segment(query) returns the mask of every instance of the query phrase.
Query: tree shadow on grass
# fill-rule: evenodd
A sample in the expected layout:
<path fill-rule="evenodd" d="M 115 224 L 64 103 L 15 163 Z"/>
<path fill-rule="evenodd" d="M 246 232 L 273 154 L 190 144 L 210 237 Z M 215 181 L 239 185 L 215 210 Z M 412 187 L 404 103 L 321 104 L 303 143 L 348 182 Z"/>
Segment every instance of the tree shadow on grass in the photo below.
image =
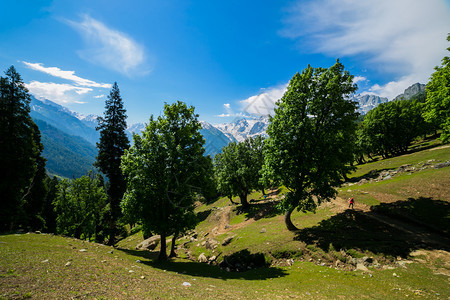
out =
<path fill-rule="evenodd" d="M 264 218 L 271 218 L 276 216 L 282 213 L 282 212 L 278 207 L 279 201 L 271 201 L 269 202 L 265 202 L 261 203 L 255 202 L 250 204 L 249 206 L 250 207 L 245 210 L 240 207 L 237 208 L 237 214 L 245 214 L 246 218 L 249 219 L 254 218 L 252 219 L 258 220 Z"/>
<path fill-rule="evenodd" d="M 197 216 L 198 222 L 201 222 L 207 219 L 207 217 L 211 214 L 212 210 L 210 209 L 208 210 L 202 211 L 197 213 Z"/>
<path fill-rule="evenodd" d="M 410 222 L 425 227 L 429 230 L 442 234 L 449 235 L 450 233 L 450 203 L 442 200 L 436 200 L 426 197 L 420 197 L 418 198 L 408 198 L 408 200 L 393 202 L 395 203 L 383 203 L 373 207 L 372 210 L 377 213 L 379 213 L 408 222 Z"/>
<path fill-rule="evenodd" d="M 264 280 L 286 276 L 288 273 L 282 269 L 271 267 L 265 267 L 254 269 L 244 272 L 228 272 L 223 270 L 216 266 L 191 261 L 186 259 L 180 260 L 182 259 L 163 261 L 157 261 L 158 252 L 154 251 L 153 252 L 140 250 L 118 249 L 130 255 L 144 259 L 142 263 L 151 267 L 192 276 L 213 278 L 225 280 L 233 279 L 256 280 Z"/>
<path fill-rule="evenodd" d="M 363 252 L 369 251 L 377 255 L 396 257 L 407 257 L 413 250 L 420 249 L 438 249 L 450 251 L 450 244 L 445 236 L 430 232 L 425 228 L 416 226 L 416 224 L 402 223 L 401 226 L 396 226 L 395 219 L 391 225 L 380 220 L 381 215 L 373 211 L 367 212 L 363 212 L 351 210 L 345 211 L 321 222 L 316 226 L 299 230 L 294 239 L 302 241 L 308 244 L 315 244 L 320 248 L 326 252 L 330 249 L 330 243 L 336 250 L 345 249 L 357 249 Z"/>

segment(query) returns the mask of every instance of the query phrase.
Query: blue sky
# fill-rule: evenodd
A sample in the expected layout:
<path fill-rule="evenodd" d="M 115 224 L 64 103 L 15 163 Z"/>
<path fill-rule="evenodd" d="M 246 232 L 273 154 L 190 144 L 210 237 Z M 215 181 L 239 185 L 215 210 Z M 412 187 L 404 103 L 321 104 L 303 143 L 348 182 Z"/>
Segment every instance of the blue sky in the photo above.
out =
<path fill-rule="evenodd" d="M 194 106 L 201 119 L 213 123 L 227 122 L 242 114 L 268 114 L 282 94 L 291 77 L 309 64 L 314 67 L 330 67 L 338 57 L 358 82 L 359 93 L 372 93 L 392 99 L 414 82 L 426 83 L 435 66 L 439 65 L 448 45 L 446 37 L 450 30 L 450 0 L 387 0 L 243 1 L 133 1 L 59 0 L 55 1 L 35 0 L 0 1 L 0 70 L 5 71 L 11 64 L 16 67 L 33 95 L 51 100 L 83 114 L 103 114 L 104 102 L 113 82 L 117 81 L 127 110 L 128 123 L 146 122 L 151 114 L 160 115 L 164 102 L 184 101 Z"/>

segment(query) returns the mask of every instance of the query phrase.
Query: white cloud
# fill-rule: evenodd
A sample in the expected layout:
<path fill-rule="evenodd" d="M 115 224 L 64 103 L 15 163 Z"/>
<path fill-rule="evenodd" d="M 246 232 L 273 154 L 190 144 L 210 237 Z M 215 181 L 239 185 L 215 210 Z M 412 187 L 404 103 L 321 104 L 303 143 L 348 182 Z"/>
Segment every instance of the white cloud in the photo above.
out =
<path fill-rule="evenodd" d="M 24 64 L 31 69 L 45 73 L 55 77 L 72 81 L 79 86 L 90 87 L 107 88 L 111 88 L 112 86 L 111 84 L 101 83 L 97 83 L 93 81 L 86 79 L 80 77 L 75 75 L 75 71 L 64 71 L 57 67 L 44 67 L 42 63 L 31 63 L 23 61 Z"/>
<path fill-rule="evenodd" d="M 369 1 L 349 0 L 336 1 L 332 0 L 317 0 L 313 1 L 299 1 L 289 8 L 285 22 L 286 26 L 280 33 L 285 36 L 302 42 L 302 47 L 316 52 L 334 56 L 349 56 L 364 61 L 368 68 L 385 73 L 387 78 L 394 79 L 386 85 L 373 87 L 382 95 L 387 96 L 396 85 L 402 92 L 408 86 L 400 86 L 404 84 L 409 84 L 409 78 L 426 84 L 434 68 L 446 54 L 447 43 L 446 39 L 450 24 L 450 7 L 445 0 L 430 0 L 426 1 L 418 0 L 373 0 Z"/>
<path fill-rule="evenodd" d="M 355 76 L 353 79 L 353 83 L 355 84 L 359 82 L 362 82 L 367 81 L 367 78 L 362 76 Z"/>
<path fill-rule="evenodd" d="M 79 51 L 79 55 L 84 59 L 91 62 L 124 74 L 129 76 L 133 74 L 141 75 L 148 73 L 146 66 L 146 60 L 144 47 L 122 32 L 109 28 L 104 24 L 98 21 L 85 14 L 81 22 L 67 21 L 74 28 L 83 36 L 86 41 L 88 48 L 83 50 Z"/>
<path fill-rule="evenodd" d="M 405 76 L 396 81 L 392 81 L 387 83 L 383 85 L 376 84 L 369 88 L 369 92 L 377 95 L 381 97 L 385 97 L 391 100 L 404 92 L 405 88 L 410 86 L 415 83 L 419 81 L 415 76 Z"/>
<path fill-rule="evenodd" d="M 225 109 L 230 109 L 231 107 L 232 106 L 228 103 L 226 103 L 224 104 L 223 105 Z"/>
<path fill-rule="evenodd" d="M 99 95 L 94 96 L 94 98 L 98 99 L 103 98 L 106 96 L 103 94 L 100 95 Z"/>
<path fill-rule="evenodd" d="M 74 103 L 84 103 L 86 102 L 79 101 L 77 96 L 85 94 L 92 91 L 92 88 L 84 87 L 77 87 L 72 85 L 66 84 L 51 83 L 46 82 L 33 81 L 26 85 L 30 93 L 41 99 L 47 99 L 63 105 L 63 104 Z"/>
<path fill-rule="evenodd" d="M 283 85 L 266 89 L 261 93 L 257 95 L 252 96 L 244 100 L 240 101 L 241 107 L 244 112 L 248 114 L 262 116 L 273 115 L 275 104 L 275 102 L 279 100 L 285 93 L 287 88 L 287 84 Z"/>

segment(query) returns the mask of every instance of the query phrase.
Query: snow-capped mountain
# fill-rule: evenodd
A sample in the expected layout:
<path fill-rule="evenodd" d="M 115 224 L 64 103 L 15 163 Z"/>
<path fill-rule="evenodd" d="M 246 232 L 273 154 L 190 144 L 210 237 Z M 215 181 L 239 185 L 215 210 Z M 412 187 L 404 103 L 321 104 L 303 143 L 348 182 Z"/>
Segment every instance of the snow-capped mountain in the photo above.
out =
<path fill-rule="evenodd" d="M 381 97 L 374 95 L 370 94 L 366 94 L 360 95 L 362 94 L 358 94 L 353 96 L 353 100 L 359 103 L 359 107 L 357 110 L 360 114 L 364 115 L 368 113 L 369 111 L 377 106 L 382 103 L 388 102 L 388 98 Z"/>
<path fill-rule="evenodd" d="M 139 134 L 145 129 L 146 125 L 145 123 L 134 123 L 136 124 L 132 124 L 127 127 L 127 131 L 132 134 L 133 133 Z"/>
<path fill-rule="evenodd" d="M 253 137 L 260 135 L 266 136 L 266 131 L 269 124 L 269 120 L 268 117 L 262 116 L 261 117 L 252 119 L 250 118 L 240 118 L 230 123 L 226 123 L 213 125 L 218 129 L 224 134 L 231 139 L 234 139 L 240 142 L 248 138 Z"/>

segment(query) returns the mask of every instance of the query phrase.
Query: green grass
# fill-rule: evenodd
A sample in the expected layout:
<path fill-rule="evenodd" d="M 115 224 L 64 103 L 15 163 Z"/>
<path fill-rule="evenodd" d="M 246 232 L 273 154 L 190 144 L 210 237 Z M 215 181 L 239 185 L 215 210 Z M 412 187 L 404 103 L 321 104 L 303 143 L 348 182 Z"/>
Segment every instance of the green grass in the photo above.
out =
<path fill-rule="evenodd" d="M 157 252 L 139 251 L 134 248 L 143 239 L 142 232 L 137 232 L 122 240 L 114 248 L 69 238 L 42 234 L 0 235 L 0 299 L 21 298 L 52 299 L 69 298 L 112 299 L 132 298 L 136 299 L 155 298 L 203 298 L 207 299 L 254 298 L 268 299 L 277 298 L 360 298 L 366 296 L 377 299 L 430 298 L 449 298 L 450 292 L 447 276 L 438 274 L 433 270 L 449 268 L 443 258 L 429 259 L 425 256 L 419 256 L 427 263 L 416 261 L 403 268 L 396 266 L 397 257 L 408 258 L 412 250 L 422 250 L 423 242 L 420 235 L 405 232 L 370 218 L 371 212 L 347 211 L 336 213 L 330 205 L 320 206 L 315 213 L 293 212 L 292 221 L 301 230 L 292 233 L 286 230 L 282 213 L 277 208 L 277 201 L 264 203 L 262 193 L 257 191 L 248 196 L 252 208 L 245 212 L 225 198 L 221 198 L 213 203 L 199 204 L 196 209 L 200 221 L 195 230 L 199 237 L 183 250 L 182 245 L 190 240 L 190 235 L 177 240 L 178 258 L 167 262 L 157 262 Z M 343 198 L 354 196 L 357 202 L 376 207 L 380 213 L 396 217 L 402 216 L 435 226 L 442 230 L 449 227 L 448 204 L 450 200 L 450 167 L 394 176 L 391 180 L 342 187 L 338 195 Z M 203 251 L 207 256 L 218 255 L 218 260 L 247 248 L 252 253 L 262 253 L 273 266 L 237 273 L 224 271 L 216 266 L 198 263 L 187 259 L 186 250 L 195 258 Z M 433 159 L 437 162 L 450 160 L 450 148 L 422 151 L 360 166 L 352 177 L 359 177 L 373 170 L 395 169 L 404 164 L 415 165 Z M 351 260 L 364 256 L 373 257 L 383 266 L 396 269 L 370 268 L 370 273 L 352 271 Z M 219 225 L 225 211 L 230 211 L 229 220 L 230 229 L 218 236 L 211 232 Z M 208 238 L 215 238 L 220 244 L 214 251 L 201 244 Z M 425 245 L 430 251 L 442 252 L 446 249 L 431 245 Z M 345 268 L 334 268 L 336 259 L 345 263 Z M 233 240 L 226 246 L 220 245 L 224 239 L 232 236 Z M 286 264 L 287 258 L 293 258 L 295 262 L 291 267 Z M 278 201 L 284 194 L 282 190 L 277 196 Z M 190 282 L 190 287 L 182 286 L 183 282 Z M 240 202 L 236 196 L 233 201 Z M 80 252 L 84 248 L 88 252 Z"/>
<path fill-rule="evenodd" d="M 403 165 L 409 164 L 413 165 L 417 164 L 421 162 L 426 162 L 430 160 L 435 160 L 435 162 L 442 162 L 450 160 L 450 148 L 434 149 L 433 148 L 413 153 L 391 158 L 383 160 L 379 160 L 374 162 L 370 162 L 359 166 L 357 170 L 348 177 L 351 178 L 360 177 L 367 174 L 373 170 L 385 170 L 396 169 Z"/>
<path fill-rule="evenodd" d="M 338 297 L 359 298 L 363 295 L 369 295 L 376 299 L 400 299 L 420 293 L 420 297 L 433 298 L 447 298 L 450 294 L 447 278 L 442 275 L 436 275 L 427 267 L 416 263 L 409 265 L 406 269 L 400 268 L 393 270 L 374 270 L 371 277 L 366 273 L 338 270 L 313 264 L 308 262 L 296 262 L 290 267 L 265 268 L 239 273 L 229 273 L 221 270 L 216 267 L 180 259 L 173 261 L 162 263 L 153 260 L 155 254 L 146 252 L 114 250 L 110 255 L 111 247 L 54 236 L 29 234 L 27 235 L 8 235 L 0 236 L 0 274 L 7 273 L 12 267 L 18 275 L 13 277 L 0 277 L 1 296 L 5 298 L 13 298 L 18 295 L 40 299 L 48 299 L 76 297 L 98 299 L 149 298 L 215 298 L 220 299 L 233 298 L 300 298 L 305 297 L 334 299 Z M 190 282 L 190 287 L 182 286 L 183 282 Z M 88 252 L 78 252 L 82 248 L 86 248 Z M 70 260 L 71 266 L 64 266 Z M 143 263 L 135 263 L 138 258 Z M 394 271 L 399 277 L 393 277 Z"/>

